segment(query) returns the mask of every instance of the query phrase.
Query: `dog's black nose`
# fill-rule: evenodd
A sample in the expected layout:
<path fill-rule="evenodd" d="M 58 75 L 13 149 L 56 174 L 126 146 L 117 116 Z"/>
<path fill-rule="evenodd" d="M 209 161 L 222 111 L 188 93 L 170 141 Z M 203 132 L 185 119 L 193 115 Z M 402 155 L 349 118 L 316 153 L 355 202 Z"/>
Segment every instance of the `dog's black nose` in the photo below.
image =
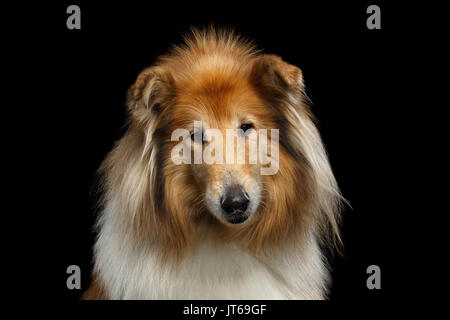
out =
<path fill-rule="evenodd" d="M 233 185 L 227 189 L 225 194 L 221 200 L 221 205 L 224 211 L 229 214 L 236 214 L 245 212 L 248 206 L 249 202 L 249 196 L 241 186 L 237 185 Z"/>

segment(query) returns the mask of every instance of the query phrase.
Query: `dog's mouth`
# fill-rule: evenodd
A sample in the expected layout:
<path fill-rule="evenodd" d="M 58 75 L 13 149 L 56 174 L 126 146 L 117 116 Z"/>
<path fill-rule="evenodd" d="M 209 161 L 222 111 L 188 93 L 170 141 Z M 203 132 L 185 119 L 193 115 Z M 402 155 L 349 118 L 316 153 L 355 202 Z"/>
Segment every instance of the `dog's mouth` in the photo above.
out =
<path fill-rule="evenodd" d="M 226 221 L 231 224 L 240 224 L 245 222 L 249 217 L 246 213 L 242 212 L 243 213 L 237 213 L 230 215 L 226 215 L 225 218 Z"/>

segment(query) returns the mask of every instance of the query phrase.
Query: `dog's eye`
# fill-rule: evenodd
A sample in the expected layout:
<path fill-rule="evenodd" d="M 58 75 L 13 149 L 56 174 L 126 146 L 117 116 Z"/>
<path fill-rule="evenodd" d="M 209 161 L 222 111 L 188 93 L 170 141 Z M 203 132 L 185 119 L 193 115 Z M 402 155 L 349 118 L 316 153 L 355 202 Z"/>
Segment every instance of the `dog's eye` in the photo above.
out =
<path fill-rule="evenodd" d="M 253 128 L 253 124 L 242 124 L 240 128 L 245 133 L 249 130 Z"/>
<path fill-rule="evenodd" d="M 203 140 L 203 133 L 201 132 L 195 132 L 191 134 L 191 139 L 194 143 L 195 142 L 197 141 L 194 139 L 198 139 L 199 142 L 204 143 L 206 142 L 204 141 Z"/>

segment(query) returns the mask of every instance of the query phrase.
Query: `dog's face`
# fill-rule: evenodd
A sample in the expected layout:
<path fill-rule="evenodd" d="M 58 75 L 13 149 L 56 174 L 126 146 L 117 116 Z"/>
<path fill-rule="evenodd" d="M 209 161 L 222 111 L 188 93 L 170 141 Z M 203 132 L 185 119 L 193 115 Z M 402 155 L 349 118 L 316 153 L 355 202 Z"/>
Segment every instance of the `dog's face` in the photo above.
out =
<path fill-rule="evenodd" d="M 200 221 L 216 225 L 229 237 L 242 236 L 259 248 L 264 242 L 274 244 L 279 242 L 294 229 L 298 232 L 312 223 L 322 224 L 329 219 L 334 226 L 338 192 L 318 134 L 303 98 L 303 82 L 301 70 L 285 62 L 276 56 L 249 54 L 247 49 L 230 48 L 226 42 L 214 45 L 211 57 L 204 47 L 191 49 L 165 58 L 156 66 L 143 71 L 129 91 L 128 101 L 131 125 L 127 142 L 122 142 L 123 152 L 116 151 L 117 157 L 134 148 L 141 161 L 132 174 L 146 172 L 149 181 L 142 180 L 147 176 L 136 177 L 140 194 L 135 203 L 140 210 L 134 219 L 139 225 L 150 219 L 153 232 L 164 236 L 168 245 L 178 251 L 185 246 Z M 279 130 L 279 139 L 275 143 L 279 151 L 275 156 L 268 144 L 266 157 L 278 162 L 274 174 L 263 175 L 261 169 L 267 166 L 258 155 L 256 163 L 248 158 L 255 152 L 250 147 L 251 143 L 260 140 L 259 131 L 265 129 L 270 146 L 273 140 L 272 129 Z M 175 130 L 184 130 L 183 145 L 189 145 L 190 163 L 175 163 L 173 153 L 180 140 L 172 139 Z M 236 130 L 236 139 L 244 140 L 244 148 L 238 148 L 239 143 L 233 143 L 233 156 L 228 159 L 228 130 Z M 210 163 L 203 158 L 206 149 L 215 157 L 222 152 L 222 161 Z M 218 132 L 224 140 L 220 149 L 215 143 Z M 119 160 L 126 168 L 127 162 L 110 157 L 111 164 Z M 199 162 L 195 161 L 195 151 L 201 149 Z M 324 219 L 322 214 L 330 212 L 330 217 Z M 238 161 L 243 152 L 244 161 Z"/>
<path fill-rule="evenodd" d="M 250 83 L 248 78 L 235 74 L 217 74 L 217 70 L 209 70 L 201 74 L 194 75 L 195 81 L 179 85 L 176 101 L 173 111 L 172 131 L 179 128 L 185 129 L 190 133 L 186 143 L 191 144 L 193 154 L 196 149 L 205 150 L 211 148 L 213 155 L 225 160 L 227 153 L 227 131 L 236 133 L 237 137 L 232 141 L 233 155 L 231 161 L 217 161 L 210 163 L 202 159 L 201 163 L 184 164 L 177 167 L 177 171 L 182 171 L 184 176 L 192 176 L 195 182 L 190 188 L 195 188 L 201 202 L 205 204 L 209 212 L 222 222 L 229 225 L 246 223 L 250 220 L 263 202 L 264 177 L 260 173 L 261 162 L 252 163 L 249 159 L 250 153 L 250 144 L 258 140 L 257 134 L 260 129 L 275 129 L 276 125 L 273 120 L 272 114 Z M 220 135 L 223 139 L 222 150 L 216 150 L 215 139 L 219 139 Z M 244 148 L 238 149 L 237 139 L 242 139 Z M 201 122 L 201 127 L 194 128 L 194 121 Z M 243 157 L 244 163 L 238 161 L 239 156 Z"/>
<path fill-rule="evenodd" d="M 261 175 L 261 166 L 267 166 L 267 162 L 262 165 L 259 153 L 254 162 L 250 161 L 250 156 L 261 149 L 250 149 L 250 145 L 259 141 L 258 132 L 262 129 L 267 131 L 266 157 L 278 162 L 278 155 L 271 154 L 271 129 L 279 129 L 284 117 L 275 102 L 269 100 L 274 96 L 280 99 L 287 95 L 291 82 L 297 84 L 301 83 L 301 73 L 299 69 L 286 63 L 274 56 L 264 56 L 238 68 L 225 68 L 226 60 L 215 59 L 211 65 L 188 71 L 188 75 L 179 73 L 181 68 L 150 68 L 142 73 L 129 93 L 139 92 L 145 107 L 133 109 L 134 115 L 133 120 L 142 123 L 152 123 L 152 133 L 146 128 L 147 133 L 163 154 L 158 170 L 164 172 L 159 179 L 164 179 L 165 186 L 157 189 L 161 190 L 159 197 L 165 195 L 170 207 L 174 199 L 167 198 L 169 193 L 179 199 L 184 196 L 184 206 L 193 207 L 186 212 L 206 212 L 227 226 L 244 225 L 252 220 L 257 213 L 264 210 L 271 201 L 274 176 Z M 205 149 L 212 148 L 212 155 L 221 154 L 222 162 L 209 163 L 202 158 L 199 163 L 175 164 L 171 152 L 178 142 L 170 139 L 172 133 L 181 128 L 188 133 L 183 138 L 183 143 L 189 145 L 191 152 L 190 156 L 193 161 L 195 151 L 199 149 L 202 156 Z M 227 157 L 229 140 L 226 130 L 235 130 L 236 138 L 232 137 L 233 155 L 230 162 Z M 285 166 L 294 167 L 294 160 L 282 147 L 281 154 L 285 154 Z M 217 137 L 212 134 L 212 129 L 223 138 L 220 151 L 213 143 Z M 238 139 L 242 139 L 244 148 L 238 148 Z M 182 193 L 174 194 L 173 189 L 178 189 Z M 195 122 L 200 123 L 200 127 L 195 127 Z M 240 154 L 245 161 L 239 161 Z"/>

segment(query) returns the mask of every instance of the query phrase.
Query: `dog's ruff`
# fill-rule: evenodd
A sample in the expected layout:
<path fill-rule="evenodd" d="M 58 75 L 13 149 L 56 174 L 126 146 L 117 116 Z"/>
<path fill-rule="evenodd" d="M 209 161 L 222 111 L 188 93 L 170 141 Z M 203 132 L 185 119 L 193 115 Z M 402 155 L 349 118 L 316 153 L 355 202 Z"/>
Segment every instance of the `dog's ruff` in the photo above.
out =
<path fill-rule="evenodd" d="M 174 268 L 170 264 L 162 265 L 158 262 L 160 253 L 150 245 L 147 250 L 136 251 L 135 244 L 120 227 L 114 225 L 114 219 L 108 216 L 114 215 L 114 205 L 109 203 L 104 211 L 105 221 L 96 246 L 96 263 L 103 283 L 110 299 L 322 299 L 328 280 L 328 273 L 316 241 L 311 239 L 303 256 L 299 256 L 298 251 L 287 246 L 274 255 L 265 257 L 252 257 L 233 243 L 227 244 L 217 243 L 207 234 L 200 238 L 187 252 L 180 264 Z"/>

